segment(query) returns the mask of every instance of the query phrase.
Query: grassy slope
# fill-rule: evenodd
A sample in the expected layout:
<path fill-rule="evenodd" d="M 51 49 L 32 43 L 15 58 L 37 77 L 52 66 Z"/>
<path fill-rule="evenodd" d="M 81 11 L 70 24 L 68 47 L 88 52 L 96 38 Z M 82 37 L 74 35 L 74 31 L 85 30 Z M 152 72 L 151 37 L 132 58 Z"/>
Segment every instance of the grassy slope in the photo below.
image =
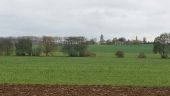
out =
<path fill-rule="evenodd" d="M 126 52 L 127 53 L 138 53 L 139 52 L 152 53 L 152 48 L 153 48 L 151 44 L 143 44 L 139 45 L 122 45 L 124 46 L 120 45 L 91 45 L 89 48 L 91 51 L 96 52 L 108 53 L 113 52 L 120 50 L 122 50 Z"/>
<path fill-rule="evenodd" d="M 114 50 L 108 46 L 107 47 L 103 46 L 90 46 L 91 50 L 97 51 L 97 57 L 87 58 L 81 58 L 59 57 L 0 57 L 0 83 L 21 83 L 56 84 L 90 84 L 94 85 L 95 84 L 99 84 L 103 85 L 104 84 L 121 85 L 121 86 L 125 85 L 148 86 L 170 86 L 170 75 L 169 77 L 170 69 L 170 60 L 163 60 L 159 59 L 159 55 L 151 54 L 151 50 L 150 51 L 147 49 L 151 49 L 151 46 L 149 48 L 147 44 L 146 49 L 140 49 L 140 51 L 148 50 L 147 51 L 148 59 L 140 59 L 136 58 L 137 53 L 133 51 L 138 49 L 125 48 L 126 54 L 126 58 L 121 59 L 115 58 L 113 54 Z M 119 48 L 128 47 L 126 46 L 122 47 Z"/>

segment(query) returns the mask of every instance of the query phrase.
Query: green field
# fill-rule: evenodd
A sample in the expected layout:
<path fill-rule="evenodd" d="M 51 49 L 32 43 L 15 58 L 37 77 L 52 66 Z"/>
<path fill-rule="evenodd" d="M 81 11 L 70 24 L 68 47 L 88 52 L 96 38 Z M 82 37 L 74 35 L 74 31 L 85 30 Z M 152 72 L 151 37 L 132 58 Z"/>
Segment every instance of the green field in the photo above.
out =
<path fill-rule="evenodd" d="M 126 86 L 170 86 L 170 59 L 164 60 L 160 59 L 160 56 L 152 53 L 152 45 L 132 45 L 114 46 L 104 45 L 102 46 L 96 45 L 94 46 L 89 46 L 89 50 L 97 53 L 97 57 L 65 57 L 61 52 L 57 52 L 57 57 L 18 57 L 14 56 L 8 57 L 0 57 L 0 83 L 4 83 L 35 84 L 69 84 L 73 85 L 77 84 L 84 85 L 103 85 Z M 125 58 L 116 58 L 113 53 L 118 50 L 122 50 L 125 51 Z M 138 59 L 137 56 L 139 52 L 145 52 L 147 56 L 147 59 Z"/>

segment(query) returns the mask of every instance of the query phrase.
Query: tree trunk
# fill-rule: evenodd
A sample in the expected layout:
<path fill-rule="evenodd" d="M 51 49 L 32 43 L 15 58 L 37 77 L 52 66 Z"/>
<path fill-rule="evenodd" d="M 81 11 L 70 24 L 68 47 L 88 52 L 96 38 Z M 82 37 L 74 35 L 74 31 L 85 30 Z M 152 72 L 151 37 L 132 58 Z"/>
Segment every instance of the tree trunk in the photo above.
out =
<path fill-rule="evenodd" d="M 48 56 L 48 52 L 46 52 L 46 56 Z"/>

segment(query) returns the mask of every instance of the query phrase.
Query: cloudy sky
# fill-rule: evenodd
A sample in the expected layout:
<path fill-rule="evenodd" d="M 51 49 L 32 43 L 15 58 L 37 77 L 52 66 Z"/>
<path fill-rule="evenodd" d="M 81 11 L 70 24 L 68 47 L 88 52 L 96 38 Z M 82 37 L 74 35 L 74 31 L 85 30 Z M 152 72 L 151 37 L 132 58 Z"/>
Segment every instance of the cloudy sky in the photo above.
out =
<path fill-rule="evenodd" d="M 99 38 L 100 34 L 103 34 L 105 37 L 105 39 L 116 37 L 125 37 L 131 39 L 135 39 L 136 35 L 141 39 L 146 36 L 148 40 L 153 40 L 155 36 L 165 32 L 170 32 L 170 0 L 0 0 L 0 36 L 27 36 L 25 35 L 33 36 L 31 35 L 40 36 L 44 35 L 67 36 L 83 36 L 91 38 Z"/>

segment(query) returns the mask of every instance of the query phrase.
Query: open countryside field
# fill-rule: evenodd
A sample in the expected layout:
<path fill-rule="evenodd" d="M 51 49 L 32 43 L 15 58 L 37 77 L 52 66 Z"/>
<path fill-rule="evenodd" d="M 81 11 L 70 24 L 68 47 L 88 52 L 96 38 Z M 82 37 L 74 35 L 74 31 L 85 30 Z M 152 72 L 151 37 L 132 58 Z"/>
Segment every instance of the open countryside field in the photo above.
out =
<path fill-rule="evenodd" d="M 65 57 L 58 51 L 58 56 L 54 57 L 19 57 L 15 56 L 7 57 L 0 57 L 0 83 L 21 84 L 61 84 L 68 85 L 66 84 L 73 85 L 103 85 L 124 86 L 146 86 L 150 87 L 152 86 L 157 87 L 170 86 L 170 75 L 169 77 L 170 69 L 170 60 L 162 60 L 159 55 L 152 54 L 152 45 L 138 45 L 128 46 L 130 45 L 117 46 L 101 45 L 103 46 L 96 45 L 94 46 L 89 46 L 89 50 L 97 53 L 97 57 Z M 118 50 L 125 50 L 125 58 L 116 58 L 113 53 Z M 137 59 L 138 52 L 146 52 L 147 59 Z"/>
<path fill-rule="evenodd" d="M 68 57 L 60 51 L 55 53 L 53 57 L 19 57 L 15 56 L 5 57 L 0 57 L 0 95 L 5 96 L 64 96 L 68 95 L 69 96 L 169 96 L 170 92 L 170 79 L 169 75 L 170 69 L 170 63 L 169 59 L 160 59 L 160 56 L 152 53 L 152 45 L 125 45 L 121 46 L 105 45 L 93 45 L 88 48 L 91 51 L 96 53 L 98 57 Z M 117 50 L 123 50 L 125 53 L 125 58 L 118 58 L 114 55 Z M 138 52 L 143 52 L 147 55 L 147 59 L 141 59 L 137 58 Z"/>

